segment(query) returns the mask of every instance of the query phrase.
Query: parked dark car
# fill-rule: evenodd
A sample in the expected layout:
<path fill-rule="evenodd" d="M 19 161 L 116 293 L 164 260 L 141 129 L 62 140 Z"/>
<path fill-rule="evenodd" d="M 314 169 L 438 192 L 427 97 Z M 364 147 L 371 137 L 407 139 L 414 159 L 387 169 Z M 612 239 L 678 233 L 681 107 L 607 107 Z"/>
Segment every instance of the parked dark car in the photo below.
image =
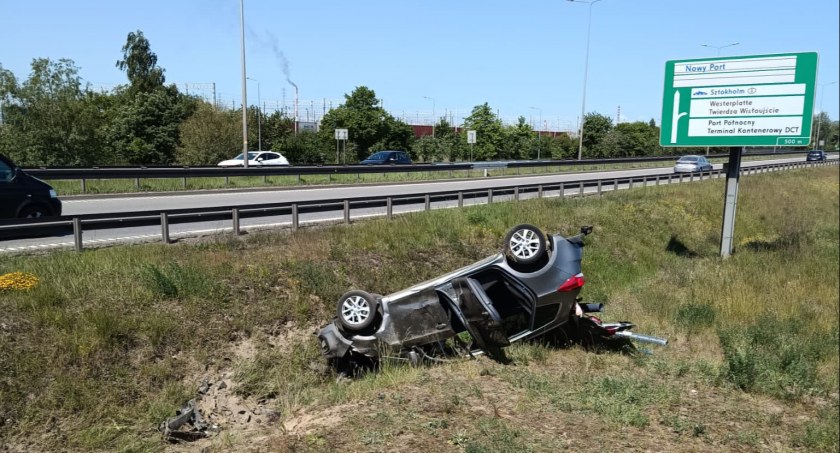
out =
<path fill-rule="evenodd" d="M 561 235 L 546 236 L 535 226 L 524 224 L 511 228 L 505 238 L 503 251 L 473 264 L 403 290 L 384 296 L 353 289 L 338 298 L 336 318 L 319 331 L 318 337 L 323 354 L 334 363 L 358 358 L 374 360 L 386 356 L 402 356 L 413 362 L 451 353 L 448 348 L 483 352 L 494 358 L 504 357 L 503 348 L 514 342 L 542 336 L 568 323 L 588 322 L 604 336 L 619 336 L 665 345 L 666 340 L 629 332 L 633 325 L 628 322 L 606 324 L 584 314 L 601 311 L 603 304 L 581 303 L 577 297 L 584 283 L 581 261 L 584 236 L 593 231 L 591 226 L 582 227 L 580 234 L 568 238 Z"/>
<path fill-rule="evenodd" d="M 408 165 L 412 164 L 411 160 L 405 152 L 399 151 L 380 151 L 373 154 L 359 163 L 369 165 L 394 164 Z"/>
<path fill-rule="evenodd" d="M 823 150 L 813 150 L 808 152 L 806 159 L 806 161 L 824 161 L 828 158 Z"/>
<path fill-rule="evenodd" d="M 51 216 L 60 216 L 62 207 L 54 189 L 46 183 L 25 173 L 24 171 L 5 156 L 0 155 L 0 219 L 15 218 L 35 218 Z"/>

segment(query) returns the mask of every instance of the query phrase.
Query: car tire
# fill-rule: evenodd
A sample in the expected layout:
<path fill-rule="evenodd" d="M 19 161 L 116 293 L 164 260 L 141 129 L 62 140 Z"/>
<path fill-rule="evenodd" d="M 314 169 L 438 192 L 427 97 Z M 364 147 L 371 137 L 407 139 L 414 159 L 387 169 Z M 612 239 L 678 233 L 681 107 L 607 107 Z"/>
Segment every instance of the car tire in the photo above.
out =
<path fill-rule="evenodd" d="M 547 251 L 545 236 L 540 229 L 532 225 L 526 224 L 522 224 L 514 227 L 506 234 L 504 241 L 504 253 L 508 262 L 512 267 L 525 266 L 531 265 L 541 260 Z"/>
<path fill-rule="evenodd" d="M 47 217 L 51 215 L 50 211 L 44 207 L 40 205 L 28 205 L 21 210 L 18 217 L 21 218 L 38 218 Z"/>
<path fill-rule="evenodd" d="M 348 331 L 356 332 L 364 330 L 372 325 L 377 315 L 378 299 L 373 295 L 364 291 L 358 290 L 352 290 L 344 294 L 339 298 L 337 306 L 338 320 L 342 327 Z"/>

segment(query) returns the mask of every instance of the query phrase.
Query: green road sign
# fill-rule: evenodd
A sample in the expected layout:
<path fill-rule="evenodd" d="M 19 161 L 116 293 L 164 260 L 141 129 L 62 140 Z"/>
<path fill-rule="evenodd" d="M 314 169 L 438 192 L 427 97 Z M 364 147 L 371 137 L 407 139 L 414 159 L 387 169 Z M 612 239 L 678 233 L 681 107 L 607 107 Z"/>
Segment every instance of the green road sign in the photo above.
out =
<path fill-rule="evenodd" d="M 660 146 L 807 146 L 810 140 L 818 54 L 814 52 L 779 54 L 666 61 L 661 134 Z"/>

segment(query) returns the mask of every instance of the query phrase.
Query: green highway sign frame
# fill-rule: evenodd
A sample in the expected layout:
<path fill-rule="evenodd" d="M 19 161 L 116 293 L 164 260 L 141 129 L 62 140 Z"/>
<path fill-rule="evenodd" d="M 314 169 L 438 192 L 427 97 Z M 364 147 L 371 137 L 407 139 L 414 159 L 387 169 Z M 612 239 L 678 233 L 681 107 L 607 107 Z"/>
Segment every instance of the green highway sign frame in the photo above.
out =
<path fill-rule="evenodd" d="M 666 147 L 756 146 L 807 146 L 811 140 L 818 56 L 815 52 L 759 55 L 666 61 L 660 145 Z"/>

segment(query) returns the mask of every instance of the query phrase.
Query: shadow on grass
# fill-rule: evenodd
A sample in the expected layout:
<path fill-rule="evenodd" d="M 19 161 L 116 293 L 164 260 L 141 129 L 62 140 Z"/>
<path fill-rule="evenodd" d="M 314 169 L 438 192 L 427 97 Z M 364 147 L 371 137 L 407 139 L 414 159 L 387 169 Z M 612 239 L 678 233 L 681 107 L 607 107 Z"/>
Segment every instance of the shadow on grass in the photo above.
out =
<path fill-rule="evenodd" d="M 747 250 L 756 252 L 765 251 L 775 251 L 797 246 L 798 244 L 798 236 L 792 235 L 788 237 L 780 237 L 773 240 L 753 240 L 741 245 L 740 248 Z"/>
<path fill-rule="evenodd" d="M 580 347 L 587 351 L 597 353 L 618 353 L 626 355 L 634 355 L 639 352 L 630 339 L 622 337 L 612 337 L 603 335 L 598 329 L 591 328 L 583 324 L 577 325 L 572 321 L 560 327 L 553 330 L 544 336 L 536 338 L 535 340 L 552 347 L 560 349 L 569 349 L 575 347 Z"/>
<path fill-rule="evenodd" d="M 674 235 L 672 235 L 666 247 L 666 251 L 670 252 L 682 257 L 692 258 L 696 258 L 700 256 L 699 254 L 691 250 L 687 247 Z"/>

